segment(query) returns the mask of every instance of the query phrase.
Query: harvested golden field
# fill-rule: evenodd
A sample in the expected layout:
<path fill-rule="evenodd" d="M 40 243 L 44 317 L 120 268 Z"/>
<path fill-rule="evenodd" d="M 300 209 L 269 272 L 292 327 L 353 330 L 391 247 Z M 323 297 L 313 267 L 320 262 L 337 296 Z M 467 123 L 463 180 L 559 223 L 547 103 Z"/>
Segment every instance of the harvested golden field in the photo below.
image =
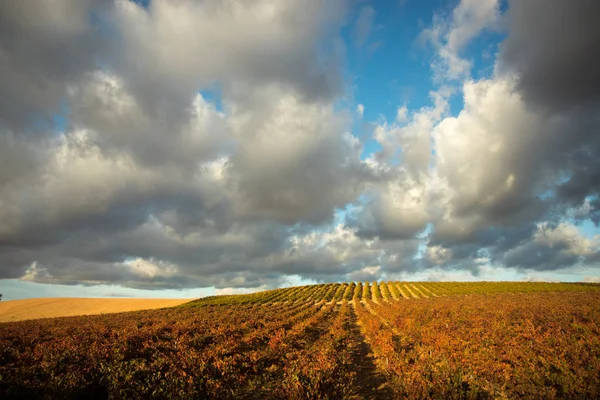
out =
<path fill-rule="evenodd" d="M 85 315 L 113 313 L 151 309 L 176 306 L 190 301 L 190 299 L 129 299 L 121 298 L 117 299 L 95 298 L 40 298 L 38 299 L 30 299 L 6 301 L 0 302 L 0 322 L 9 322 L 33 319 Z"/>

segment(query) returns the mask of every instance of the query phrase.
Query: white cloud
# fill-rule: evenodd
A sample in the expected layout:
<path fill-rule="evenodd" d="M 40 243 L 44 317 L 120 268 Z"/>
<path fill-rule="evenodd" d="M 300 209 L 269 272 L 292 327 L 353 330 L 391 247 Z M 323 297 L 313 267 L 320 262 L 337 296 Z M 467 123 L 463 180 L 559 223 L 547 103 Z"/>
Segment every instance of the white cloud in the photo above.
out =
<path fill-rule="evenodd" d="M 358 104 L 356 108 L 356 112 L 357 112 L 360 118 L 363 118 L 364 114 L 364 110 L 365 108 L 363 104 Z"/>
<path fill-rule="evenodd" d="M 156 278 L 160 276 L 165 277 L 172 276 L 178 273 L 178 268 L 172 264 L 150 259 L 150 261 L 139 257 L 132 260 L 126 260 L 123 264 L 129 268 L 131 273 L 141 278 Z"/>
<path fill-rule="evenodd" d="M 573 225 L 565 223 L 561 223 L 554 228 L 547 223 L 542 223 L 538 225 L 538 230 L 534 236 L 535 242 L 548 247 L 552 247 L 561 248 L 562 251 L 572 255 L 581 256 L 589 256 L 600 250 L 600 235 L 590 239 L 582 235 L 578 228 Z"/>
<path fill-rule="evenodd" d="M 352 281 L 357 281 L 361 282 L 370 281 L 375 281 L 381 279 L 380 275 L 381 267 L 379 266 L 367 266 L 363 268 L 348 275 L 348 278 Z"/>
<path fill-rule="evenodd" d="M 436 265 L 444 264 L 451 260 L 452 254 L 452 249 L 443 248 L 440 246 L 428 246 L 426 252 L 426 258 L 432 263 Z"/>
<path fill-rule="evenodd" d="M 247 294 L 256 292 L 261 291 L 267 290 L 270 288 L 261 286 L 262 287 L 249 288 L 245 288 L 229 287 L 218 289 L 215 290 L 215 295 L 232 295 Z"/>
<path fill-rule="evenodd" d="M 358 229 L 358 234 L 363 237 L 378 237 L 386 239 L 411 239 L 424 230 L 431 219 L 430 210 L 430 187 L 422 181 L 417 181 L 409 176 L 402 175 L 396 180 L 390 180 L 385 185 L 381 185 L 372 190 L 373 201 L 356 211 L 350 213 Z"/>
<path fill-rule="evenodd" d="M 447 87 L 443 87 L 429 94 L 434 106 L 424 107 L 406 116 L 403 121 L 398 119 L 390 124 L 385 123 L 377 126 L 373 135 L 382 147 L 379 157 L 387 161 L 397 158 L 399 154 L 403 165 L 410 171 L 417 173 L 426 171 L 432 158 L 432 152 L 431 133 L 434 127 L 449 110 L 448 99 L 451 93 Z"/>
<path fill-rule="evenodd" d="M 406 105 L 402 106 L 397 109 L 396 121 L 399 123 L 403 123 L 407 121 L 408 117 L 408 109 Z"/>
<path fill-rule="evenodd" d="M 452 16 L 447 19 L 438 16 L 434 17 L 433 26 L 424 30 L 421 35 L 422 39 L 432 44 L 437 54 L 432 66 L 436 78 L 441 81 L 461 79 L 469 76 L 472 64 L 469 60 L 462 58 L 461 54 L 467 45 L 471 41 L 483 31 L 494 27 L 500 17 L 499 4 L 498 0 L 462 0 L 453 11 Z"/>
<path fill-rule="evenodd" d="M 50 274 L 47 269 L 42 266 L 40 266 L 38 262 L 34 261 L 26 270 L 24 274 L 20 278 L 21 280 L 26 281 L 41 281 L 41 282 L 50 280 L 53 278 Z"/>
<path fill-rule="evenodd" d="M 542 117 L 529 112 L 514 89 L 513 81 L 499 79 L 465 83 L 463 90 L 465 107 L 457 117 L 449 117 L 440 122 L 433 131 L 436 154 L 436 169 L 440 177 L 447 181 L 451 195 L 445 218 L 447 224 L 455 218 L 480 219 L 481 224 L 487 220 L 508 219 L 529 211 L 527 207 L 532 204 L 536 193 L 544 187 L 544 181 L 539 179 L 541 172 L 537 157 L 525 156 L 532 151 L 544 152 L 544 147 L 538 143 L 544 134 Z M 523 138 L 522 131 L 528 131 L 528 136 Z"/>

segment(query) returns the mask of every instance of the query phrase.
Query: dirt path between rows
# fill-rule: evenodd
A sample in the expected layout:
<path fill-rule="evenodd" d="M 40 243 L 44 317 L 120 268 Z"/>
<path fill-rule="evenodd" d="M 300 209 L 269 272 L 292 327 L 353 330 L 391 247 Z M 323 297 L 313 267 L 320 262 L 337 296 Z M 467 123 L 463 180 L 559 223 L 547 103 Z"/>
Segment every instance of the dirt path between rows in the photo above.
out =
<path fill-rule="evenodd" d="M 352 327 L 350 331 L 358 345 L 354 348 L 350 350 L 353 356 L 357 374 L 358 395 L 355 399 L 383 399 L 381 400 L 393 399 L 393 393 L 388 384 L 387 380 L 378 370 L 375 363 L 375 358 L 370 345 L 366 340 L 358 324 L 358 319 L 352 307 Z"/>
<path fill-rule="evenodd" d="M 41 298 L 37 299 L 31 299 L 4 301 L 0 301 L 0 322 L 10 322 L 33 319 L 83 315 L 87 315 L 113 313 L 170 307 L 176 306 L 190 301 L 193 299 L 127 299 L 121 298 L 117 299 L 111 298 Z"/>

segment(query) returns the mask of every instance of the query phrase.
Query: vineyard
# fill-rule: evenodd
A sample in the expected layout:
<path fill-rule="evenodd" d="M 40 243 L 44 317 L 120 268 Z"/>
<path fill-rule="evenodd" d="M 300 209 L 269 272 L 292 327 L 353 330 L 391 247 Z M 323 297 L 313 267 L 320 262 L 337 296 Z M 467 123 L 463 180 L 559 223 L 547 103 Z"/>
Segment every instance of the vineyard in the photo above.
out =
<path fill-rule="evenodd" d="M 403 282 L 359 282 L 286 288 L 245 295 L 205 297 L 173 308 L 112 314 L 0 323 L 0 398 L 63 398 L 134 399 L 157 398 L 265 399 L 522 398 L 600 398 L 600 284 L 491 282 L 463 283 Z"/>

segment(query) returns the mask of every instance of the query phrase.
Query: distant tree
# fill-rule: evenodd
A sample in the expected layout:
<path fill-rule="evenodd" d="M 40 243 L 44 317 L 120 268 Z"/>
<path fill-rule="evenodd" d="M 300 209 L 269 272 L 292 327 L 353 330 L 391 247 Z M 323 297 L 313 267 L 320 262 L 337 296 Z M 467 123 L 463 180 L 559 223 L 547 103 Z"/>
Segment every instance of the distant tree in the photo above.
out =
<path fill-rule="evenodd" d="M 0 293 L 0 302 L 2 298 L 2 293 Z"/>

